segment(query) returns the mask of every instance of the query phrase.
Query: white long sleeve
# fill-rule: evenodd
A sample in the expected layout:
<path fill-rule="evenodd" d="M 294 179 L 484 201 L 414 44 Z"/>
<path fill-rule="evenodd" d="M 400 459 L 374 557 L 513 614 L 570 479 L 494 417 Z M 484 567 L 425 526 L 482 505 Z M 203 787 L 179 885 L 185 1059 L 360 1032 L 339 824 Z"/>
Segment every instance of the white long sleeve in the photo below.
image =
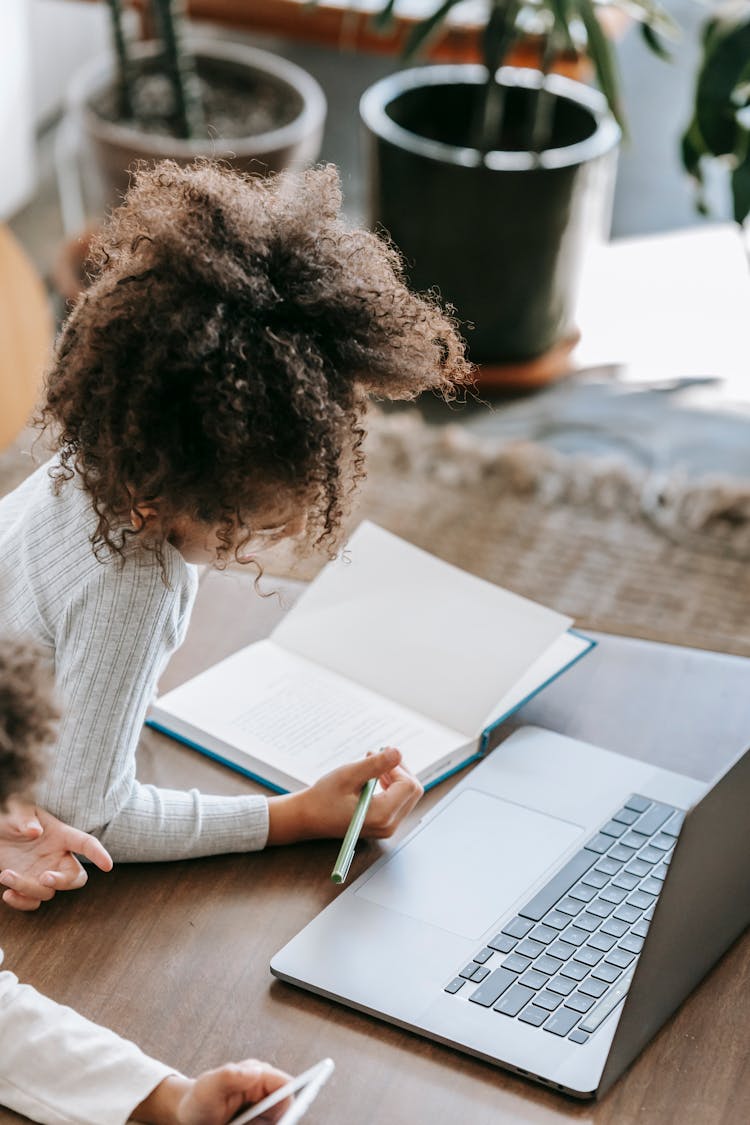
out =
<path fill-rule="evenodd" d="M 129 1120 L 133 1111 L 164 1078 L 177 1071 L 145 1055 L 137 1046 L 19 982 L 12 972 L 0 971 L 0 1104 L 45 1125 L 122 1125 Z"/>
<path fill-rule="evenodd" d="M 123 561 L 116 557 L 95 558 L 90 540 L 95 521 L 88 497 L 76 479 L 66 483 L 58 497 L 54 494 L 45 465 L 0 503 L 0 630 L 31 634 L 48 652 L 63 707 L 63 721 L 40 802 L 62 820 L 99 836 L 116 861 L 157 861 L 264 848 L 268 831 L 267 799 L 257 796 L 217 797 L 142 786 L 135 780 L 135 753 L 146 710 L 167 660 L 184 638 L 197 587 L 197 573 L 172 546 L 165 545 L 165 574 L 151 552 L 132 549 Z"/>

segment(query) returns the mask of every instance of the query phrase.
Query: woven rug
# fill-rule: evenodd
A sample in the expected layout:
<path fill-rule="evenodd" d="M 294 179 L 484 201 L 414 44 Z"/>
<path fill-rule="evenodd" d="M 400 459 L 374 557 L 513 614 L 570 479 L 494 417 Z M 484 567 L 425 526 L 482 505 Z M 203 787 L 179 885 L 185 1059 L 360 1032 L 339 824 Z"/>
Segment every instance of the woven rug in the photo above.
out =
<path fill-rule="evenodd" d="M 688 480 L 676 474 L 656 475 L 617 459 L 567 456 L 533 443 L 481 440 L 458 425 L 428 426 L 416 411 L 371 418 L 367 446 L 369 471 L 350 521 L 353 527 L 364 516 L 462 568 L 572 616 L 580 627 L 750 656 L 750 482 L 718 476 Z M 0 456 L 0 493 L 14 486 L 34 465 L 20 447 Z M 310 579 L 323 563 L 320 557 L 294 563 L 281 552 L 268 561 L 266 571 Z"/>

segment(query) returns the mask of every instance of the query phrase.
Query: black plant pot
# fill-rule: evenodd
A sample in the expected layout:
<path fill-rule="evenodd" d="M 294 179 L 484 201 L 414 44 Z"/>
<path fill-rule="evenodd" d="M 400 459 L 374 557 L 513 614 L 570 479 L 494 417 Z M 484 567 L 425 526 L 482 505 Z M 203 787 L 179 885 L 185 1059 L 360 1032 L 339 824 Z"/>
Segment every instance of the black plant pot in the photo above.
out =
<path fill-rule="evenodd" d="M 530 70 L 502 68 L 497 75 L 505 91 L 504 121 L 497 148 L 483 155 L 469 144 L 470 129 L 487 70 L 471 66 L 425 66 L 396 73 L 378 82 L 364 93 L 359 108 L 368 138 L 372 223 L 384 226 L 406 258 L 411 283 L 420 291 L 435 286 L 463 320 L 476 326 L 468 335 L 472 359 L 481 363 L 518 362 L 541 356 L 571 331 L 581 259 L 588 240 L 606 238 L 620 131 L 600 94 L 575 81 Z M 555 100 L 550 145 L 539 155 L 523 148 L 538 90 L 542 82 Z"/>

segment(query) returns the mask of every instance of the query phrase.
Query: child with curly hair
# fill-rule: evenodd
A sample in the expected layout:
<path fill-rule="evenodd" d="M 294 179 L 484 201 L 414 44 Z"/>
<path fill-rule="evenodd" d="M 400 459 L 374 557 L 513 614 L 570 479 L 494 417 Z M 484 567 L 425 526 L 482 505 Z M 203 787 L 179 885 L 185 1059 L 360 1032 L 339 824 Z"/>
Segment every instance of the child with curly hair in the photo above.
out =
<path fill-rule="evenodd" d="M 38 1122 L 56 1125 L 63 1121 L 92 1125 L 115 1125 L 132 1119 L 157 1125 L 225 1125 L 240 1109 L 282 1086 L 289 1076 L 269 1065 L 250 1059 L 221 1067 L 192 1079 L 145 1055 L 133 1044 L 19 982 L 12 972 L 0 970 L 0 1103 Z M 0 823 L 6 818 L 5 806 L 30 789 L 44 771 L 46 746 L 54 734 L 57 712 L 52 693 L 52 680 L 38 649 L 24 640 L 0 637 Z M 7 849 L 0 831 L 0 867 L 5 863 Z"/>
<path fill-rule="evenodd" d="M 397 253 L 374 234 L 347 226 L 340 216 L 339 180 L 332 167 L 266 180 L 246 178 L 208 163 L 183 169 L 166 162 L 138 174 L 128 196 L 106 223 L 96 252 L 94 278 L 65 323 L 47 382 L 43 418 L 55 440 L 57 455 L 0 503 L 0 628 L 32 634 L 53 666 L 65 711 L 42 801 L 53 813 L 98 836 L 117 861 L 162 860 L 258 849 L 270 844 L 343 834 L 365 779 L 380 776 L 382 790 L 372 802 L 364 834 L 388 837 L 418 799 L 422 788 L 392 748 L 335 771 L 303 792 L 276 797 L 216 797 L 144 786 L 135 780 L 135 751 L 145 712 L 165 663 L 184 637 L 196 591 L 196 564 L 246 561 L 271 540 L 296 536 L 303 546 L 325 546 L 332 555 L 355 487 L 364 474 L 363 417 L 369 398 L 408 399 L 428 389 L 449 397 L 472 377 L 453 321 L 434 300 L 408 291 Z"/>

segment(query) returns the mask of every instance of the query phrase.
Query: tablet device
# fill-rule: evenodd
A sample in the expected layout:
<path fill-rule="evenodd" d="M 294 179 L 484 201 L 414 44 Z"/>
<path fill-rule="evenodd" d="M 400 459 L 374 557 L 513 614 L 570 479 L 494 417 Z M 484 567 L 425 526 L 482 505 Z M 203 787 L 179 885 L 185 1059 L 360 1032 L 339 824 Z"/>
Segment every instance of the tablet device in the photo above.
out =
<path fill-rule="evenodd" d="M 292 1125 L 300 1120 L 334 1070 L 333 1059 L 325 1058 L 237 1116 L 232 1119 L 230 1125 L 244 1125 L 260 1117 L 270 1109 L 292 1095 L 298 1094 L 287 1111 L 275 1125 Z"/>

